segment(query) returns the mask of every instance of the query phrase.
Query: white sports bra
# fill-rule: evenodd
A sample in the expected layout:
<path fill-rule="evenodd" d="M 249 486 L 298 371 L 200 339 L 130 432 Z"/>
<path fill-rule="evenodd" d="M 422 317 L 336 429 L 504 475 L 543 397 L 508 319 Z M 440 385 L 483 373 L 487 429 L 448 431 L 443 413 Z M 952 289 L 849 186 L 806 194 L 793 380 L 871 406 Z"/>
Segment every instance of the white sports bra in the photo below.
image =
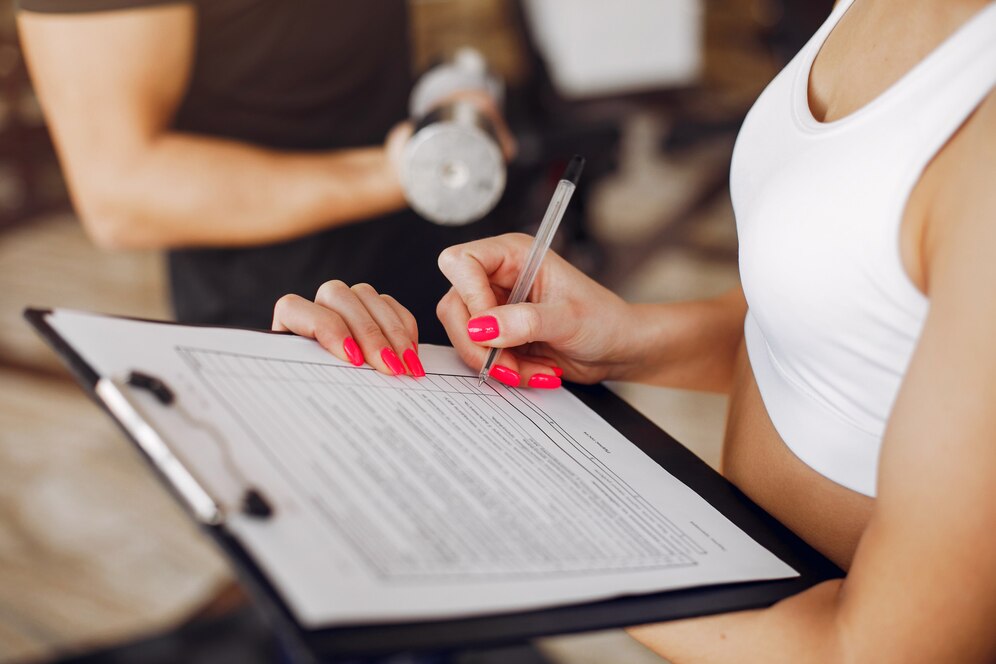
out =
<path fill-rule="evenodd" d="M 740 273 L 749 308 L 745 323 L 746 348 L 767 412 L 784 442 L 804 462 L 838 484 L 874 497 L 882 435 L 928 311 L 928 299 L 912 284 L 901 262 L 899 237 L 906 201 L 929 161 L 996 85 L 996 1 L 989 4 L 891 87 L 861 109 L 837 121 L 821 123 L 814 119 L 808 105 L 808 81 L 812 63 L 826 38 L 854 0 L 842 0 L 815 35 L 760 96 L 744 122 L 735 147 L 731 172 L 731 189 L 740 245 Z"/>

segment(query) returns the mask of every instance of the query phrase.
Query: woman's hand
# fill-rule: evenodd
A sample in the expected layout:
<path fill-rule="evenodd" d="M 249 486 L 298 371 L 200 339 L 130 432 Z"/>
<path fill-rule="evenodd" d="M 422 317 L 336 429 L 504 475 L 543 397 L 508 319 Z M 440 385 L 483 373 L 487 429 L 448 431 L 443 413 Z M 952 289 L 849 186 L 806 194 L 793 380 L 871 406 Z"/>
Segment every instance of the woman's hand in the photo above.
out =
<path fill-rule="evenodd" d="M 546 388 L 560 387 L 560 374 L 574 381 L 588 383 L 625 376 L 640 354 L 628 332 L 634 326 L 637 309 L 586 276 L 553 252 L 547 254 L 526 304 L 504 305 L 526 259 L 533 238 L 522 234 L 509 234 L 450 247 L 439 256 L 440 269 L 453 285 L 437 306 L 437 313 L 454 347 L 469 367 L 480 369 L 491 347 L 514 349 L 503 353 L 490 373 L 493 378 L 507 385 Z"/>
<path fill-rule="evenodd" d="M 272 329 L 276 331 L 287 331 L 314 339 L 333 355 L 356 366 L 367 363 L 384 374 L 422 376 L 426 374 L 417 354 L 418 329 L 414 316 L 391 296 L 379 293 L 369 284 L 361 283 L 351 287 L 340 280 L 325 282 L 319 289 L 314 302 L 293 294 L 282 296 L 275 305 Z"/>

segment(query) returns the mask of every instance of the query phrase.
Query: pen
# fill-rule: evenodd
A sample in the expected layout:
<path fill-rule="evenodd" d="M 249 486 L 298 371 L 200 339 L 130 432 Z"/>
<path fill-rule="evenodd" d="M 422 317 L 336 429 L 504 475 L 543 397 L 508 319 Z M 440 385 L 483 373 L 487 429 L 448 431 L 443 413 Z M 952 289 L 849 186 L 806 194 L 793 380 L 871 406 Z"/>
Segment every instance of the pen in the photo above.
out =
<path fill-rule="evenodd" d="M 583 157 L 576 155 L 571 159 L 559 181 L 530 249 L 527 260 L 516 281 L 506 304 L 516 304 L 524 302 L 533 285 L 543 259 L 551 243 L 580 177 L 585 161 Z M 485 382 L 502 349 L 498 348 L 491 348 L 479 374 L 479 387 Z"/>

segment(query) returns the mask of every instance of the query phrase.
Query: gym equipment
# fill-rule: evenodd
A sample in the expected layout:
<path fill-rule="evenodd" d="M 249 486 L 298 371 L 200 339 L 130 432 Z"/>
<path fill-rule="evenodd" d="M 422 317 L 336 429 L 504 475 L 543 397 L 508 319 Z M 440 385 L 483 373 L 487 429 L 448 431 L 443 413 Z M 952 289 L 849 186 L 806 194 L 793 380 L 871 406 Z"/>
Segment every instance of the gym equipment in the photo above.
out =
<path fill-rule="evenodd" d="M 403 149 L 401 160 L 401 181 L 407 201 L 416 212 L 427 219 L 441 225 L 463 225 L 480 219 L 493 209 L 503 193 L 506 181 L 506 164 L 493 122 L 471 102 L 452 98 L 455 93 L 466 91 L 484 92 L 501 107 L 504 90 L 503 82 L 489 70 L 482 55 L 473 48 L 462 48 L 450 59 L 430 69 L 417 82 L 410 97 L 409 114 L 415 119 L 415 131 Z"/>

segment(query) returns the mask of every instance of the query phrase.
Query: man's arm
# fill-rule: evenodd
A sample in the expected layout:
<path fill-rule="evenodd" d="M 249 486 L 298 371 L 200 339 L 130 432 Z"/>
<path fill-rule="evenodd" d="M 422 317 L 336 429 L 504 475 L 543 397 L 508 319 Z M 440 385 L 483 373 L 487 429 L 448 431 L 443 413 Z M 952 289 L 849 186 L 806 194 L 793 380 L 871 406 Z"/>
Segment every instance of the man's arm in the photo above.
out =
<path fill-rule="evenodd" d="M 675 662 L 909 662 L 913 661 L 990 662 L 996 660 L 996 639 L 993 634 L 996 597 L 996 335 L 996 197 L 990 175 L 996 171 L 996 97 L 992 95 L 934 164 L 947 169 L 942 193 L 937 197 L 924 247 L 929 280 L 930 312 L 883 441 L 876 507 L 846 580 L 827 582 L 764 610 L 632 628 L 631 635 Z"/>
<path fill-rule="evenodd" d="M 90 236 L 101 246 L 116 248 L 146 248 L 249 245 L 275 242 L 399 209 L 404 205 L 403 195 L 386 150 L 380 146 L 323 153 L 297 153 L 268 150 L 235 141 L 178 133 L 169 126 L 185 92 L 193 60 L 196 11 L 186 4 L 89 14 L 57 15 L 20 12 L 18 21 L 28 63 L 51 129 L 77 209 Z"/>

